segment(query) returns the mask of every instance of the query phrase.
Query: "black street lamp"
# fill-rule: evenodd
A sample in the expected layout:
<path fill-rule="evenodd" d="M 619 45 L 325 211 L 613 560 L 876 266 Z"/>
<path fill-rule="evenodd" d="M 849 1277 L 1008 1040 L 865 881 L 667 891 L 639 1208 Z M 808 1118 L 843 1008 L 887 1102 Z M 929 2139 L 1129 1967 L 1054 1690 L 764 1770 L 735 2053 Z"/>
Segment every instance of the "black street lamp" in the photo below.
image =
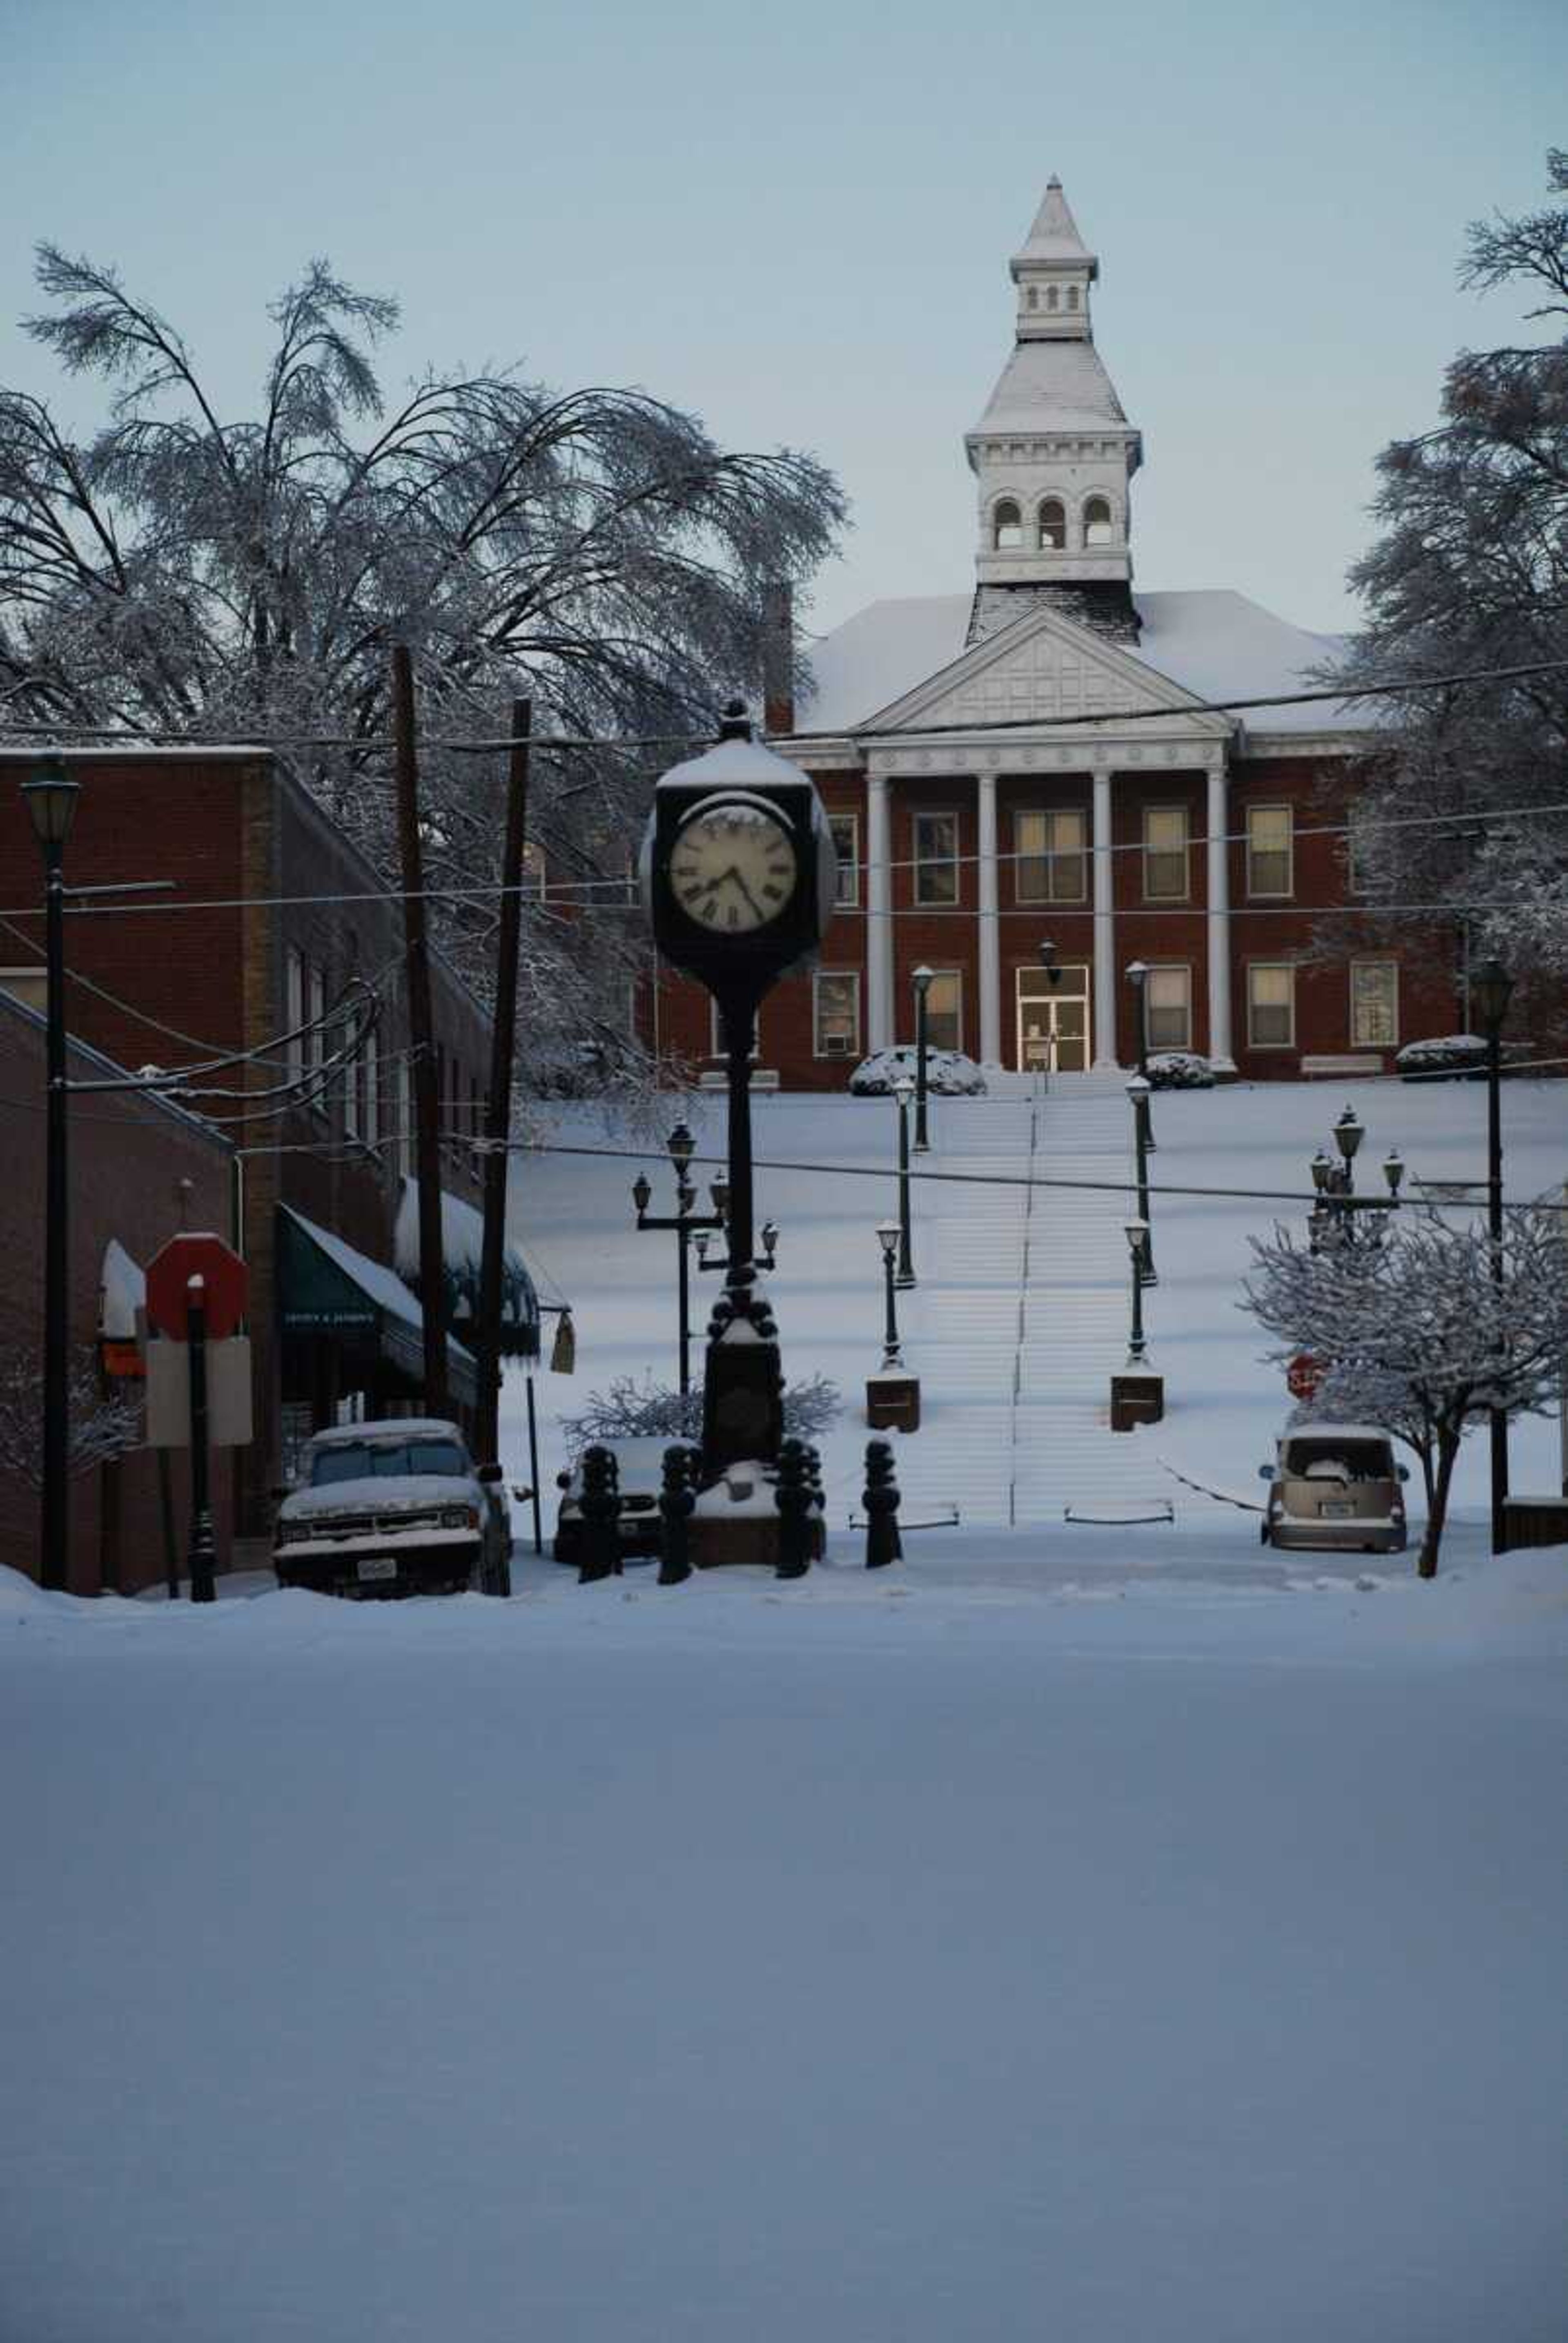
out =
<path fill-rule="evenodd" d="M 1150 1143 L 1148 1128 L 1149 1101 L 1151 1086 L 1144 1075 L 1134 1073 L 1126 1083 L 1126 1091 L 1133 1109 L 1138 1214 L 1146 1232 L 1142 1283 L 1150 1288 L 1159 1283 L 1152 1250 L 1147 1156 Z"/>
<path fill-rule="evenodd" d="M 1051 995 L 1055 997 L 1060 986 L 1062 971 L 1058 962 L 1058 948 L 1053 939 L 1043 938 L 1038 945 L 1039 962 L 1048 982 Z M 1044 1066 L 1042 1070 L 1047 1088 L 1050 1077 L 1056 1071 L 1056 1040 L 1053 1013 L 1047 1031 Z"/>
<path fill-rule="evenodd" d="M 1149 972 L 1147 964 L 1139 960 L 1129 964 L 1124 973 L 1133 989 L 1135 1005 L 1137 1066 L 1137 1073 L 1148 1079 L 1148 1055 L 1146 1006 L 1146 990 Z"/>
<path fill-rule="evenodd" d="M 928 1079 L 928 997 L 933 980 L 933 970 L 922 964 L 913 971 L 912 983 L 916 1000 L 916 1121 L 913 1148 L 916 1152 L 930 1151 L 927 1121 Z"/>
<path fill-rule="evenodd" d="M 901 1371 L 903 1366 L 897 1320 L 895 1268 L 900 1236 L 900 1223 L 892 1220 L 877 1224 L 876 1232 L 882 1254 L 885 1292 L 885 1322 L 882 1372 Z"/>
<path fill-rule="evenodd" d="M 1501 1121 L 1501 1038 L 1514 984 L 1508 973 L 1494 958 L 1472 975 L 1471 1000 L 1486 1041 L 1486 1072 L 1488 1090 L 1488 1227 L 1493 1284 L 1500 1292 L 1503 1282 L 1503 1157 Z M 1509 1482 L 1508 1419 L 1506 1407 L 1493 1406 L 1490 1413 L 1492 1549 L 1494 1554 L 1505 1550 L 1504 1503 Z"/>
<path fill-rule="evenodd" d="M 1146 1363 L 1147 1354 L 1143 1326 L 1141 1299 L 1143 1288 L 1147 1281 L 1144 1272 L 1145 1252 L 1149 1238 L 1149 1225 L 1145 1220 L 1132 1219 L 1124 1223 L 1124 1231 L 1130 1248 L 1131 1277 L 1131 1326 L 1128 1364 L 1133 1367 L 1142 1367 Z"/>
<path fill-rule="evenodd" d="M 911 1288 L 918 1282 L 913 1267 L 910 1215 L 910 1138 L 909 1108 L 916 1086 L 907 1074 L 898 1077 L 891 1087 L 899 1112 L 899 1202 L 900 1239 L 897 1282 L 900 1288 Z"/>
<path fill-rule="evenodd" d="M 666 1142 L 677 1176 L 677 1213 L 673 1216 L 650 1216 L 648 1210 L 653 1190 L 646 1175 L 640 1172 L 631 1187 L 638 1230 L 674 1232 L 677 1239 L 678 1294 L 679 1391 L 683 1399 L 690 1390 L 690 1345 L 689 1242 L 696 1232 L 724 1227 L 729 1192 L 725 1182 L 718 1179 L 709 1185 L 714 1209 L 710 1215 L 695 1214 L 696 1192 L 687 1176 L 696 1142 L 685 1123 L 679 1123 Z"/>
<path fill-rule="evenodd" d="M 1370 1199 L 1357 1211 L 1352 1164 L 1365 1135 L 1365 1128 L 1349 1103 L 1332 1129 L 1340 1161 L 1320 1146 L 1308 1166 L 1318 1201 L 1308 1219 L 1310 1249 L 1314 1254 L 1336 1244 L 1382 1243 L 1387 1232 L 1387 1212 L 1397 1210 L 1405 1165 L 1396 1148 L 1391 1148 L 1381 1168 L 1389 1191 L 1389 1206 Z M 1363 1211 L 1370 1217 L 1363 1226 L 1359 1216 Z"/>
<path fill-rule="evenodd" d="M 81 791 L 57 755 L 45 755 L 21 790 L 44 857 L 45 881 L 46 1042 L 46 1146 L 43 1457 L 40 1582 L 45 1588 L 64 1589 L 68 1584 L 69 1370 L 68 1365 L 68 1160 L 63 857 Z"/>

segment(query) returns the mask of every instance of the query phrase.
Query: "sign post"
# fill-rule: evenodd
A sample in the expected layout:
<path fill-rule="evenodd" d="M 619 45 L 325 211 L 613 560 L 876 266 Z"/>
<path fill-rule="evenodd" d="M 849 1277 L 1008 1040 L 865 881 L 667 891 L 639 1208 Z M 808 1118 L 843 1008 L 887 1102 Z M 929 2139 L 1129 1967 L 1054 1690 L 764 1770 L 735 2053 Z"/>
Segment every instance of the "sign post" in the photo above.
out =
<path fill-rule="evenodd" d="M 191 1495 L 192 1512 L 189 1569 L 192 1603 L 216 1601 L 214 1535 L 210 1503 L 206 1370 L 206 1315 L 205 1278 L 198 1273 L 188 1278 L 186 1289 L 186 1320 L 189 1353 Z"/>
<path fill-rule="evenodd" d="M 168 1346 L 170 1367 L 183 1366 L 188 1380 L 188 1437 L 191 1481 L 191 1519 L 188 1562 L 192 1603 L 215 1602 L 216 1546 L 210 1493 L 211 1395 L 208 1373 L 214 1344 L 223 1366 L 232 1361 L 238 1370 L 237 1390 L 230 1395 L 220 1375 L 218 1440 L 227 1443 L 250 1438 L 248 1343 L 232 1339 L 245 1314 L 248 1285 L 247 1265 L 217 1235 L 204 1232 L 184 1232 L 164 1244 L 146 1274 L 147 1319 L 165 1339 L 149 1353 L 149 1435 L 156 1445 L 180 1444 L 180 1431 L 157 1424 L 159 1390 L 167 1381 L 159 1354 Z"/>

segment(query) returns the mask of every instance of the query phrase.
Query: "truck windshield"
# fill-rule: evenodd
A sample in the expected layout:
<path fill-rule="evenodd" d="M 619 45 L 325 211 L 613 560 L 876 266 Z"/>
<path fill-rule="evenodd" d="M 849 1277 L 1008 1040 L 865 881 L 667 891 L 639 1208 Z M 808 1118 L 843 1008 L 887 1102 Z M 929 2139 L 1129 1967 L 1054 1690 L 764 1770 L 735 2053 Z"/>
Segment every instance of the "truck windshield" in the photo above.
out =
<path fill-rule="evenodd" d="M 311 1485 L 318 1487 L 360 1478 L 403 1478 L 414 1475 L 465 1476 L 469 1467 L 462 1450 L 455 1442 L 435 1438 L 415 1438 L 390 1442 L 350 1442 L 335 1443 L 317 1452 L 312 1462 Z"/>

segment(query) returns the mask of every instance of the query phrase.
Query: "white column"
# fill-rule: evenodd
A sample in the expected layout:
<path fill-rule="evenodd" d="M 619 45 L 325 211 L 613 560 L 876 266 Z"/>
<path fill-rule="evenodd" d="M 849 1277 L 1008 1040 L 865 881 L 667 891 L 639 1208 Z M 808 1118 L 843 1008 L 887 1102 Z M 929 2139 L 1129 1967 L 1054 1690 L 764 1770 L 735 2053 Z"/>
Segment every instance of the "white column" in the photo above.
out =
<path fill-rule="evenodd" d="M 979 910 L 980 1057 L 985 1065 L 1001 1064 L 1000 964 L 998 880 L 996 781 L 993 774 L 982 771 L 978 779 L 978 906 Z"/>
<path fill-rule="evenodd" d="M 1229 885 L 1227 777 L 1222 762 L 1209 773 L 1207 809 L 1207 924 L 1209 1036 L 1208 1055 L 1216 1067 L 1233 1072 L 1231 990 L 1231 930 Z"/>
<path fill-rule="evenodd" d="M 1109 769 L 1095 769 L 1092 776 L 1092 824 L 1094 934 L 1093 1001 L 1093 1063 L 1096 1068 L 1116 1068 L 1116 1010 L 1118 978 L 1113 912 L 1113 859 L 1111 850 L 1111 778 Z"/>
<path fill-rule="evenodd" d="M 868 775 L 866 875 L 868 1027 L 868 1049 L 873 1051 L 894 1044 L 892 989 L 893 947 L 891 910 L 889 786 L 886 775 L 873 772 Z"/>

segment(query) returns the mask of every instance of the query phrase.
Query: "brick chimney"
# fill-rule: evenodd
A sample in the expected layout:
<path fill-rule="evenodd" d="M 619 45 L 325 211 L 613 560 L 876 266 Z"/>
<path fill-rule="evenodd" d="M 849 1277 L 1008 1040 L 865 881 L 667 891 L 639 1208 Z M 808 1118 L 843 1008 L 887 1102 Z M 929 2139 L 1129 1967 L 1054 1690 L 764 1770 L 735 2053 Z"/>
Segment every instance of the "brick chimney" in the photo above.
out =
<path fill-rule="evenodd" d="M 794 730 L 792 588 L 786 582 L 777 581 L 763 588 L 762 639 L 764 732 L 769 738 L 791 735 Z"/>

